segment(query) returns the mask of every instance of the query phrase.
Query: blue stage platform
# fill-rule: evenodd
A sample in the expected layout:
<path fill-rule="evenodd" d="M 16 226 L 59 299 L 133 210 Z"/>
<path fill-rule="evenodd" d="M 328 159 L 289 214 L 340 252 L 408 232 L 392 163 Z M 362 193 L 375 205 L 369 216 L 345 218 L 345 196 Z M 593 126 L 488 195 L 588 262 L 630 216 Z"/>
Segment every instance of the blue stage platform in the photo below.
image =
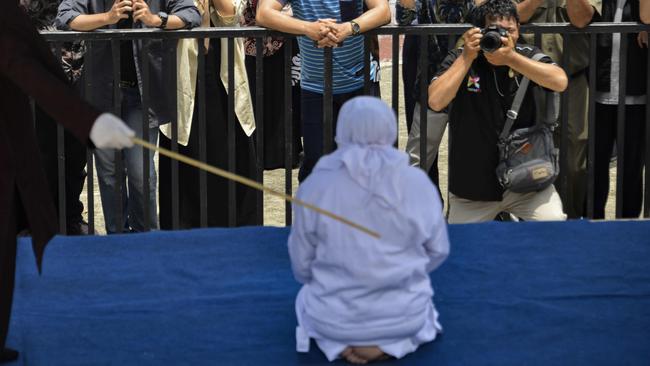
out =
<path fill-rule="evenodd" d="M 46 252 L 43 276 L 38 277 L 28 242 L 20 242 L 16 294 L 9 345 L 22 351 L 19 365 L 302 365 L 328 364 L 315 346 L 308 355 L 294 353 L 294 297 L 299 287 L 292 278 L 286 247 L 287 228 L 246 228 L 203 230 L 106 237 L 55 238 Z M 435 299 L 445 331 L 439 339 L 404 359 L 381 364 L 418 365 L 650 365 L 650 222 L 495 223 L 450 226 L 452 252 L 448 261 L 432 276 L 436 294 Z"/>

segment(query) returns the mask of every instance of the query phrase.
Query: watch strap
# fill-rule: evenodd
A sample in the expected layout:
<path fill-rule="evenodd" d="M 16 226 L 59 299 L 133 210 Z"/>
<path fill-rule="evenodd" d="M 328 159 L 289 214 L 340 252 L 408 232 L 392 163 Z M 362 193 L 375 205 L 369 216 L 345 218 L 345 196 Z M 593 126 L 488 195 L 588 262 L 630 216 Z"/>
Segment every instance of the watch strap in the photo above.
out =
<path fill-rule="evenodd" d="M 163 12 L 159 12 L 158 15 L 160 17 L 161 21 L 161 23 L 159 27 L 157 28 L 164 29 L 165 29 L 168 21 L 168 14 L 167 14 Z"/>

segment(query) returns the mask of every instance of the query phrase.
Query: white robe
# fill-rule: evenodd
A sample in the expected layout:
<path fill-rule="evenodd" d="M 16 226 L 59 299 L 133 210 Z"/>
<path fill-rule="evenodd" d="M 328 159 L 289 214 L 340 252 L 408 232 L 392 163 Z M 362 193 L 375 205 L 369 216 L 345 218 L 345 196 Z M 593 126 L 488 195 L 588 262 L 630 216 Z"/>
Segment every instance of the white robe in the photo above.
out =
<path fill-rule="evenodd" d="M 362 161 L 357 167 L 344 166 L 345 149 L 340 148 L 331 156 L 322 158 L 310 177 L 300 186 L 297 194 L 299 198 L 340 215 L 380 233 L 380 240 L 324 216 L 294 204 L 295 217 L 288 243 L 294 276 L 303 285 L 296 300 L 298 326 L 296 330 L 297 351 L 308 352 L 309 338 L 314 339 L 330 361 L 337 359 L 346 346 L 378 346 L 386 353 L 398 358 L 416 350 L 419 345 L 433 340 L 442 329 L 432 300 L 433 292 L 428 273 L 438 267 L 448 256 L 449 246 L 446 226 L 438 193 L 425 174 L 419 169 L 408 166 L 406 156 L 393 166 L 390 177 L 374 181 L 367 176 L 362 179 L 372 186 L 388 184 L 393 186 L 377 190 L 389 194 L 392 204 L 359 184 L 355 173 L 363 174 L 363 169 L 370 163 Z M 353 165 L 365 151 L 358 148 L 350 154 Z M 387 152 L 388 159 L 402 159 L 398 152 Z"/>

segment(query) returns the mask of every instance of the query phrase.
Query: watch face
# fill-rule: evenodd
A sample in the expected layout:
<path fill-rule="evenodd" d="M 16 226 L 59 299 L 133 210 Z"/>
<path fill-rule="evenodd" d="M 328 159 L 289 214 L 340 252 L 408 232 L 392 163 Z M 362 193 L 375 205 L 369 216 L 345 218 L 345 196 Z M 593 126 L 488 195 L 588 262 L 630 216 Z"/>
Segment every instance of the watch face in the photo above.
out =
<path fill-rule="evenodd" d="M 353 22 L 352 21 L 352 26 L 353 34 L 357 34 L 360 33 L 360 27 L 357 23 Z"/>

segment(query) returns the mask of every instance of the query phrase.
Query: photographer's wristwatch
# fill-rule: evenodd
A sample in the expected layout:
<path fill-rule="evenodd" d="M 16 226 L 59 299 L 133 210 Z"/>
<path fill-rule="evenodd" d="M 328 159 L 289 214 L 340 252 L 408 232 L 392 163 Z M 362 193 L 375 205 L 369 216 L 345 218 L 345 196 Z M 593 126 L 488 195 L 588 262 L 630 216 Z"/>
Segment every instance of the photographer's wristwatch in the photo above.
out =
<path fill-rule="evenodd" d="M 351 25 L 352 31 L 352 35 L 355 36 L 361 33 L 361 30 L 359 25 L 355 21 L 351 21 L 349 22 Z"/>
<path fill-rule="evenodd" d="M 161 23 L 158 28 L 161 29 L 165 29 L 168 21 L 168 14 L 164 12 L 159 12 L 158 15 L 160 17 L 161 21 Z"/>

